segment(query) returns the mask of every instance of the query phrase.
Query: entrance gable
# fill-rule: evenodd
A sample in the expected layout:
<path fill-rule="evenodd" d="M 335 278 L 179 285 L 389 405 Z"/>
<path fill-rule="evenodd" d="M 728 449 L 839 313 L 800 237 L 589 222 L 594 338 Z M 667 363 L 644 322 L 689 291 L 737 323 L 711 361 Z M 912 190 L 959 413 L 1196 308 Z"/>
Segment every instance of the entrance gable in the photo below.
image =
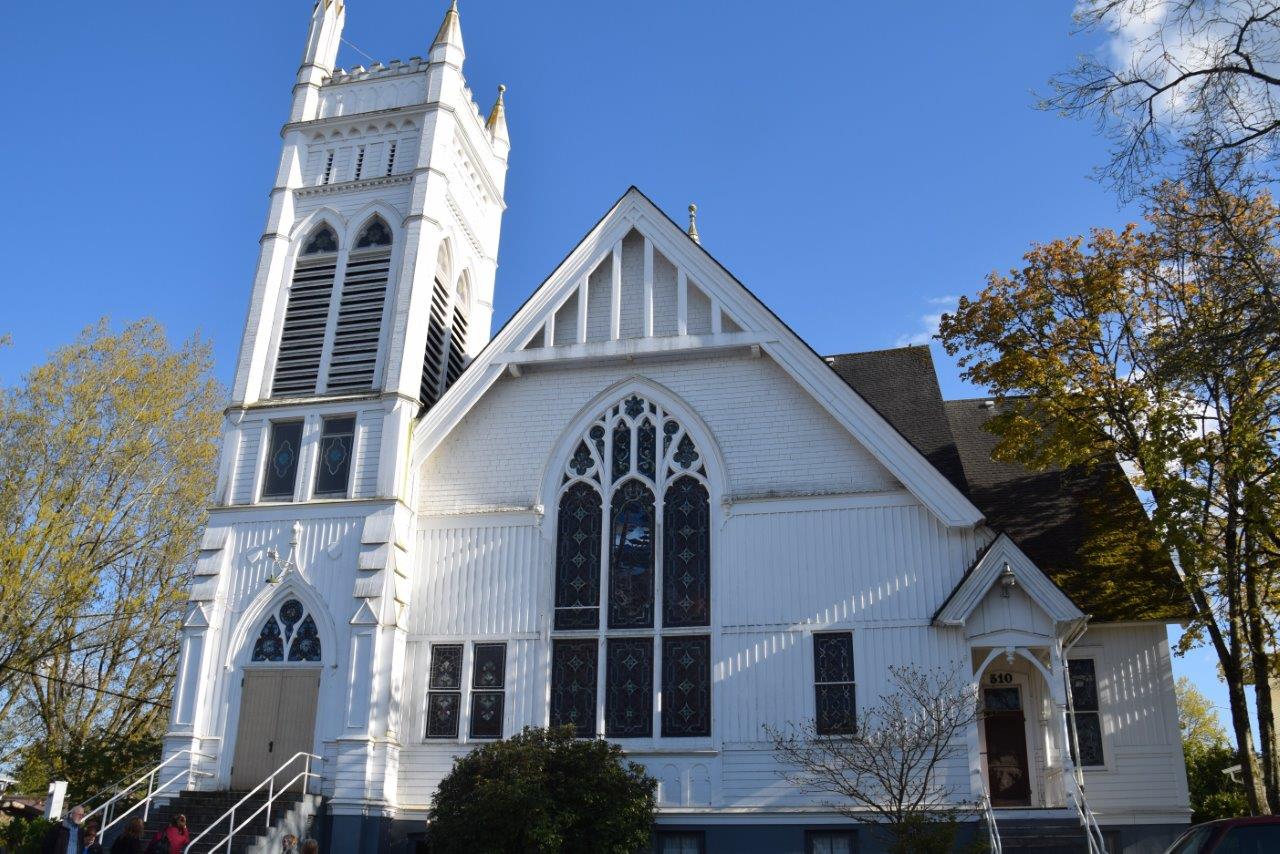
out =
<path fill-rule="evenodd" d="M 999 640 L 998 645 L 1016 645 L 1042 641 L 1057 636 L 1063 624 L 1084 621 L 1087 617 L 1025 554 L 1006 534 L 1000 534 L 956 587 L 934 617 L 935 624 L 964 627 L 967 637 Z"/>
<path fill-rule="evenodd" d="M 655 361 L 681 356 L 751 352 L 773 360 L 846 431 L 947 526 L 969 528 L 981 521 L 981 512 L 791 330 L 639 191 L 633 187 L 618 201 L 486 347 L 444 397 L 421 419 L 414 440 L 415 467 L 419 466 L 504 372 L 512 376 L 561 364 Z"/>

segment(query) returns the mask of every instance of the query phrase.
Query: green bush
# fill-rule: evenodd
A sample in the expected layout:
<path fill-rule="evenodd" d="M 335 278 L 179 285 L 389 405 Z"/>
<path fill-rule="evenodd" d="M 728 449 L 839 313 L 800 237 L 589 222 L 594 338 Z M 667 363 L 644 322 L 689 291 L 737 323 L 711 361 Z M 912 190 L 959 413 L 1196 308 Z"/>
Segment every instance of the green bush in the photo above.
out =
<path fill-rule="evenodd" d="M 649 846 L 657 784 L 639 764 L 625 760 L 621 748 L 606 741 L 575 739 L 572 726 L 555 729 L 527 728 L 513 738 L 484 745 L 455 760 L 453 769 L 441 783 L 434 800 L 427 834 L 433 854 L 482 851 L 505 854 L 632 854 Z"/>
<path fill-rule="evenodd" d="M 43 843 L 48 831 L 56 824 L 41 818 L 26 818 L 16 817 L 0 826 L 0 851 L 4 854 L 41 854 Z"/>

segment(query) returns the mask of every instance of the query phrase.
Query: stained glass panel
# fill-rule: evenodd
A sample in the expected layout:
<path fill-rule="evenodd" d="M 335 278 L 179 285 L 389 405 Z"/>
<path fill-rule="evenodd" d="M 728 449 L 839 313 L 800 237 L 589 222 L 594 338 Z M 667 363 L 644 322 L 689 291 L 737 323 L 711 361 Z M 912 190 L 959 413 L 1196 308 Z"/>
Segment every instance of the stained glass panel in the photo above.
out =
<path fill-rule="evenodd" d="M 569 469 L 575 475 L 580 477 L 586 474 L 593 467 L 594 462 L 585 442 L 580 442 L 569 463 Z"/>
<path fill-rule="evenodd" d="M 605 457 L 604 439 L 605 433 L 605 429 L 602 425 L 596 424 L 589 430 L 589 435 L 597 450 L 598 455 L 602 461 Z"/>
<path fill-rule="evenodd" d="M 459 717 L 461 698 L 460 693 L 446 692 L 430 692 L 428 700 L 426 736 L 430 738 L 456 738 L 459 730 Z"/>
<path fill-rule="evenodd" d="M 573 725 L 579 738 L 595 736 L 598 642 L 594 639 L 553 640 L 551 684 L 550 721 L 552 726 Z"/>
<path fill-rule="evenodd" d="M 330 227 L 324 226 L 313 234 L 303 248 L 302 255 L 309 255 L 336 252 L 338 247 L 336 235 Z"/>
<path fill-rule="evenodd" d="M 366 248 L 392 245 L 392 235 L 388 226 L 380 219 L 375 218 L 361 233 L 357 239 L 356 248 Z"/>
<path fill-rule="evenodd" d="M 823 735 L 854 734 L 856 717 L 854 685 L 849 683 L 816 684 L 815 724 L 818 734 Z"/>
<path fill-rule="evenodd" d="M 609 628 L 653 627 L 654 571 L 654 500 L 652 491 L 640 481 L 628 480 L 615 492 L 611 504 L 609 602 Z"/>
<path fill-rule="evenodd" d="M 491 643 L 487 644 L 476 644 L 474 648 L 473 673 L 472 687 L 479 689 L 500 689 L 504 687 L 505 675 L 505 659 L 506 645 L 502 643 Z"/>
<path fill-rule="evenodd" d="M 616 482 L 630 472 L 630 442 L 631 436 L 630 427 L 625 421 L 620 421 L 615 425 L 612 435 L 612 470 L 611 479 Z"/>
<path fill-rule="evenodd" d="M 456 689 L 461 687 L 461 668 L 463 649 L 462 644 L 436 644 L 431 647 L 431 662 L 429 687 L 433 689 Z"/>
<path fill-rule="evenodd" d="M 662 642 L 662 736 L 667 737 L 709 736 L 711 729 L 711 681 L 710 638 L 706 636 L 692 637 L 665 637 Z"/>
<path fill-rule="evenodd" d="M 317 465 L 315 492 L 315 496 L 346 496 L 352 459 L 355 418 L 350 416 L 332 418 L 324 418 Z"/>
<path fill-rule="evenodd" d="M 557 524 L 555 606 L 555 629 L 579 629 L 596 628 L 599 622 L 598 611 L 600 595 L 600 547 L 602 503 L 599 493 L 587 483 L 576 483 L 561 496 Z"/>
<path fill-rule="evenodd" d="M 304 612 L 302 604 L 297 599 L 289 599 L 284 602 L 280 608 L 279 614 L 281 621 L 284 625 L 284 635 L 286 639 L 291 637 L 295 626 L 302 617 Z"/>
<path fill-rule="evenodd" d="M 292 662 L 304 661 L 309 662 L 317 662 L 321 660 L 321 646 L 315 621 L 311 616 L 307 615 L 300 624 L 290 647 L 288 660 Z"/>
<path fill-rule="evenodd" d="M 605 736 L 610 737 L 650 737 L 652 732 L 653 639 L 647 638 L 612 638 L 607 641 L 605 717 Z"/>
<path fill-rule="evenodd" d="M 684 476 L 669 485 L 664 498 L 663 605 L 663 625 L 671 627 L 698 626 L 709 625 L 710 579 L 710 519 L 708 494 L 704 486 L 693 477 Z"/>
<path fill-rule="evenodd" d="M 1073 714 L 1071 718 L 1072 729 L 1075 737 L 1071 746 L 1073 757 L 1080 766 L 1103 766 L 1105 762 L 1101 722 L 1099 712 L 1099 698 L 1094 661 L 1090 659 L 1073 659 L 1068 661 L 1068 666 Z M 1079 755 L 1075 755 L 1078 743 Z"/>
<path fill-rule="evenodd" d="M 472 738 L 501 738 L 503 733 L 504 694 L 500 692 L 474 692 L 471 697 L 470 734 Z"/>
<path fill-rule="evenodd" d="M 278 662 L 283 660 L 283 654 L 284 650 L 280 627 L 274 614 L 264 624 L 256 641 L 252 653 L 251 660 L 255 662 Z"/>
<path fill-rule="evenodd" d="M 1095 712 L 1078 713 L 1072 715 L 1075 742 L 1072 746 L 1072 754 L 1077 764 L 1084 767 L 1105 765 L 1100 715 Z M 1079 756 L 1076 755 L 1076 743 L 1079 748 Z"/>
<path fill-rule="evenodd" d="M 625 414 L 629 417 L 634 418 L 640 415 L 644 410 L 645 406 L 645 402 L 638 397 L 633 395 L 624 402 L 624 408 Z"/>
<path fill-rule="evenodd" d="M 1099 707 L 1098 695 L 1094 663 L 1093 659 L 1073 659 L 1068 661 L 1068 666 L 1072 696 L 1072 705 L 1075 711 L 1097 711 Z"/>
<path fill-rule="evenodd" d="M 680 440 L 677 446 L 677 450 L 673 456 L 673 461 L 682 469 L 688 470 L 698 459 L 698 453 L 696 447 L 688 435 L 684 435 Z"/>
<path fill-rule="evenodd" d="M 815 670 L 815 681 L 820 683 L 835 682 L 850 682 L 854 680 L 852 641 L 851 633 L 826 633 L 814 634 Z"/>
<path fill-rule="evenodd" d="M 639 473 L 651 479 L 655 479 L 656 467 L 656 427 L 647 417 L 639 425 L 637 429 L 637 469 Z"/>
<path fill-rule="evenodd" d="M 303 426 L 303 421 L 271 422 L 270 442 L 262 491 L 262 498 L 270 500 L 289 500 L 293 498 Z"/>

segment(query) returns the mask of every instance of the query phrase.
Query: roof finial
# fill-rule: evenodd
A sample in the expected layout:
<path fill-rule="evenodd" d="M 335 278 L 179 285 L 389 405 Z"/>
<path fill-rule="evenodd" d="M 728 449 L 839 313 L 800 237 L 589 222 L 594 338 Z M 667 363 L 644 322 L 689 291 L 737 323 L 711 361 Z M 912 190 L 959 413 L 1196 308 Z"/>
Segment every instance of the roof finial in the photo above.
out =
<path fill-rule="evenodd" d="M 698 232 L 696 224 L 697 206 L 691 203 L 688 208 L 689 214 L 689 223 L 687 233 L 692 240 L 700 245 L 700 236 Z"/>
<path fill-rule="evenodd" d="M 504 94 L 506 89 L 506 85 L 500 84 L 498 88 L 498 95 L 486 122 L 486 127 L 494 139 L 509 145 L 509 140 L 505 115 Z"/>
<path fill-rule="evenodd" d="M 461 33 L 460 20 L 457 7 L 457 0 L 451 0 L 450 6 L 436 35 L 432 46 L 434 55 L 436 48 L 455 48 L 460 54 L 463 50 L 463 46 Z"/>

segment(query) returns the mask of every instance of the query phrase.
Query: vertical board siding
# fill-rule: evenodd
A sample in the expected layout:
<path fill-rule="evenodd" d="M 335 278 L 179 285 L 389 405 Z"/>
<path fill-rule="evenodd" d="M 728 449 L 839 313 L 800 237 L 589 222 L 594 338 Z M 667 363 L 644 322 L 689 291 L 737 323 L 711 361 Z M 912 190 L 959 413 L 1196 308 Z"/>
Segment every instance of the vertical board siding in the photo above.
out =
<path fill-rule="evenodd" d="M 589 276 L 588 298 L 587 341 L 606 341 L 611 339 L 611 304 L 612 300 L 611 285 L 612 256 L 608 255 Z"/>
<path fill-rule="evenodd" d="M 925 508 L 915 505 L 730 516 L 721 541 L 725 553 L 719 564 L 725 577 L 720 583 L 719 604 L 723 625 L 763 625 L 798 622 L 822 624 L 853 620 L 927 620 L 955 586 L 972 554 L 972 537 L 944 530 Z"/>
<path fill-rule="evenodd" d="M 359 545 L 359 530 L 362 519 L 348 518 L 303 520 L 296 561 L 306 579 L 329 605 L 350 602 L 355 572 L 355 560 Z M 292 520 L 239 523 L 233 530 L 232 564 L 236 569 L 232 576 L 227 602 L 233 612 L 240 612 L 265 591 L 270 593 L 264 579 L 275 569 L 266 555 L 267 549 L 275 547 L 283 557 L 289 554 Z M 335 626 L 345 626 L 350 614 L 330 613 Z M 345 643 L 345 631 L 340 635 Z"/>
<path fill-rule="evenodd" d="M 369 410 L 361 413 L 359 417 L 360 434 L 358 447 L 355 452 L 355 472 L 352 493 L 354 497 L 374 497 L 377 493 L 378 462 L 380 454 L 384 416 L 382 412 L 377 410 Z"/>
<path fill-rule="evenodd" d="M 247 504 L 253 501 L 253 488 L 264 423 L 260 421 L 247 421 L 241 425 L 238 445 L 233 487 L 231 493 L 231 504 Z"/>
<path fill-rule="evenodd" d="M 420 556 L 417 585 L 408 617 L 409 632 L 416 635 L 441 635 L 507 634 L 536 631 L 540 590 L 540 530 L 532 525 L 491 525 L 427 528 L 419 533 Z"/>

